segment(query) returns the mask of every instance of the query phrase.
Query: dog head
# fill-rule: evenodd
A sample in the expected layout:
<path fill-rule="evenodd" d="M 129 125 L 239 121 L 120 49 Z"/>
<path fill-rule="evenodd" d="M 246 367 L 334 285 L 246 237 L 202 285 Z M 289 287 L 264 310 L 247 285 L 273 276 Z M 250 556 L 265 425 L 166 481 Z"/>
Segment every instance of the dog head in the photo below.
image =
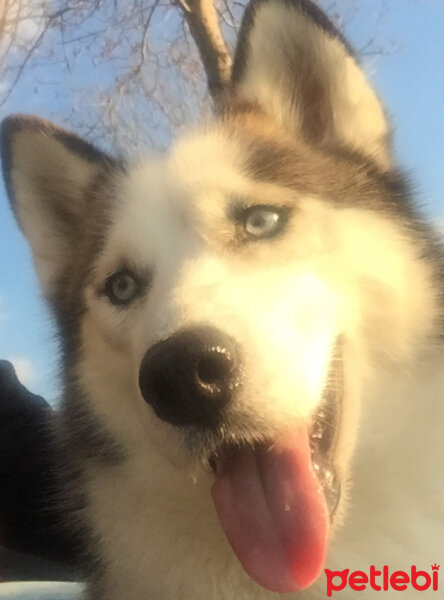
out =
<path fill-rule="evenodd" d="M 215 472 L 214 500 L 223 526 L 245 569 L 264 586 L 280 592 L 307 586 L 316 578 L 324 560 L 330 521 L 334 520 L 354 443 L 360 398 L 367 393 L 375 374 L 397 364 L 406 364 L 432 329 L 438 305 L 430 290 L 435 273 L 431 237 L 415 215 L 401 179 L 391 168 L 389 128 L 380 102 L 369 85 L 351 48 L 320 10 L 307 0 L 254 0 L 247 9 L 239 35 L 231 84 L 219 104 L 213 121 L 180 138 L 166 155 L 128 163 L 110 158 L 73 135 L 35 118 L 11 117 L 3 125 L 3 169 L 14 212 L 32 248 L 37 272 L 63 337 L 68 389 L 92 407 L 111 437 L 129 452 L 141 451 L 145 434 L 174 465 L 179 456 Z"/>

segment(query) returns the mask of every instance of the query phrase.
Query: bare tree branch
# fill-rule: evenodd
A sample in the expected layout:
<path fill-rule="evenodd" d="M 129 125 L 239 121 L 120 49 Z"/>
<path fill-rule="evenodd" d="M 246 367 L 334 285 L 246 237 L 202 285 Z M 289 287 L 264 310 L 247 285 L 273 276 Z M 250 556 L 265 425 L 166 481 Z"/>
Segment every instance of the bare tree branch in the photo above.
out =
<path fill-rule="evenodd" d="M 21 77 L 29 61 L 40 44 L 47 30 L 46 26 L 45 29 L 41 32 L 32 45 L 19 68 L 18 69 L 13 81 L 4 97 L 2 99 L 0 103 L 0 108 L 8 101 L 11 94 Z"/>
<path fill-rule="evenodd" d="M 226 43 L 221 32 L 216 8 L 212 0 L 177 0 L 183 11 L 191 33 L 197 45 L 207 78 L 209 91 L 216 101 L 223 90 L 229 83 L 231 75 L 232 59 Z"/>

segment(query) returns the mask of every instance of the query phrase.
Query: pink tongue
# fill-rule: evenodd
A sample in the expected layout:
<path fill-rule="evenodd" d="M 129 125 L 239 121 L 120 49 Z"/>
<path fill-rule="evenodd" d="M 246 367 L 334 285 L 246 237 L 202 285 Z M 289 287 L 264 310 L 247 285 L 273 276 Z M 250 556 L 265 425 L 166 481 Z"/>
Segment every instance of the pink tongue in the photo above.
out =
<path fill-rule="evenodd" d="M 247 573 L 263 587 L 276 592 L 289 592 L 308 587 L 317 579 L 323 566 L 326 554 L 329 520 L 325 497 L 313 468 L 307 430 L 301 430 L 295 435 L 272 447 L 245 448 L 232 457 L 224 472 L 218 478 L 212 489 L 212 494 L 223 529 L 234 551 Z"/>

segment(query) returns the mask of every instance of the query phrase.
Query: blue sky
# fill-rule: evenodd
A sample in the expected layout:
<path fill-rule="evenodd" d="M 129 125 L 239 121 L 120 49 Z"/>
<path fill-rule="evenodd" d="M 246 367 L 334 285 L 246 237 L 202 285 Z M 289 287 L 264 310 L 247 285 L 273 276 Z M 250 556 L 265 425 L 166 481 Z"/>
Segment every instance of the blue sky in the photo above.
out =
<path fill-rule="evenodd" d="M 418 199 L 429 217 L 441 226 L 444 222 L 444 70 L 442 64 L 444 53 L 444 0 L 404 0 L 400 1 L 360 0 L 356 14 L 346 25 L 346 33 L 356 48 L 363 47 L 371 35 L 376 34 L 379 41 L 386 47 L 397 46 L 396 52 L 380 57 L 368 56 L 363 60 L 384 101 L 396 130 L 396 153 L 400 164 L 407 168 L 413 179 Z M 4 190 L 0 184 L 0 358 L 12 358 L 24 380 L 32 390 L 46 396 L 52 403 L 57 401 L 59 386 L 57 379 L 57 343 L 50 317 L 41 299 L 33 269 L 29 250 L 10 213 Z M 65 94 L 55 95 L 51 86 L 40 86 L 36 93 L 32 75 L 27 75 L 0 114 L 0 119 L 13 112 L 26 112 L 57 120 L 73 99 L 68 89 Z M 85 66 L 84 77 L 89 84 L 94 74 L 91 66 Z M 350 2 L 343 0 L 344 5 L 351 6 Z"/>

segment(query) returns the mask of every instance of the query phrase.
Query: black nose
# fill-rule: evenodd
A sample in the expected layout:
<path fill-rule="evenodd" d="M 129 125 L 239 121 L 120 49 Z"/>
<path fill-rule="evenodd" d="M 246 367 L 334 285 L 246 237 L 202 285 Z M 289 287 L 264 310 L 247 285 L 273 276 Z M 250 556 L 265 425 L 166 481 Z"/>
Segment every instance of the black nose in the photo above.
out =
<path fill-rule="evenodd" d="M 212 327 L 202 326 L 185 330 L 157 343 L 148 350 L 143 359 L 139 374 L 139 383 L 141 392 L 145 400 L 152 406 L 158 417 L 174 425 L 194 425 L 202 427 L 211 427 L 217 425 L 226 406 L 230 401 L 236 388 L 239 384 L 239 360 L 237 346 L 234 340 L 222 332 Z"/>

